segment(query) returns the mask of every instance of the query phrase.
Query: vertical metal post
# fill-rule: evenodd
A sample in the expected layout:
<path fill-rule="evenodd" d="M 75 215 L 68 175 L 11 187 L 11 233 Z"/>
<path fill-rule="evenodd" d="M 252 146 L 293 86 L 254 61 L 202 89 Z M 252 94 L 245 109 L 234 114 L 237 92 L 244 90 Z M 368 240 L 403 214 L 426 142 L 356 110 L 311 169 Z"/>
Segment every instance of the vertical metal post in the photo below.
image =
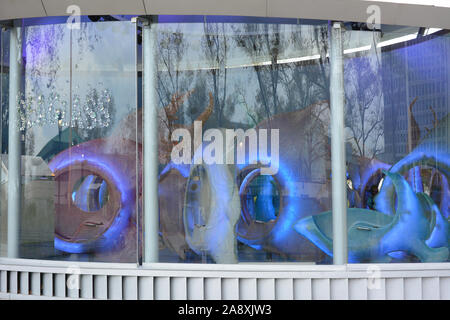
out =
<path fill-rule="evenodd" d="M 157 91 L 156 47 L 157 35 L 157 17 L 152 16 L 148 21 L 144 22 L 142 36 L 143 34 L 143 91 L 144 101 L 143 118 L 144 148 L 143 158 L 144 190 L 144 262 L 158 262 L 159 246 L 158 247 L 159 235 L 159 216 L 158 193 L 158 146 Z"/>
<path fill-rule="evenodd" d="M 343 64 L 342 31 L 342 24 L 334 21 L 331 25 L 330 35 L 331 39 L 330 66 L 330 94 L 331 116 L 331 154 L 332 176 L 332 203 L 333 225 L 333 264 L 347 264 L 347 211 L 346 178 L 345 146 L 344 133 L 344 87 Z"/>
<path fill-rule="evenodd" d="M 20 133 L 18 125 L 19 121 L 18 112 L 18 102 L 20 90 L 22 63 L 21 27 L 12 27 L 10 34 L 10 58 L 9 81 L 9 112 L 8 169 L 8 233 L 7 239 L 8 257 L 13 258 L 19 257 L 20 221 L 21 193 L 21 144 Z"/>

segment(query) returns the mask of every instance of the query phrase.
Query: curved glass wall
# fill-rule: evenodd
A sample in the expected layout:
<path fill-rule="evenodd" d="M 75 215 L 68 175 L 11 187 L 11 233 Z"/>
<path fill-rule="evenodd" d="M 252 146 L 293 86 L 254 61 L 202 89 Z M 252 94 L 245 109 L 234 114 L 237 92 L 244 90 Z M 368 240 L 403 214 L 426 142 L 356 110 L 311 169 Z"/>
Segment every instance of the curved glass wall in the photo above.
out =
<path fill-rule="evenodd" d="M 327 22 L 310 25 L 288 20 L 278 22 L 274 20 L 244 22 L 237 20 L 231 23 L 225 18 L 207 17 L 205 21 L 186 23 L 164 23 L 164 16 L 158 24 L 157 56 L 160 139 L 159 150 L 160 171 L 159 182 L 160 193 L 159 204 L 161 240 L 160 261 L 235 263 L 240 262 L 295 262 L 324 263 L 331 261 L 324 253 L 293 228 L 299 219 L 331 209 L 331 190 L 329 118 L 329 75 Z"/>
<path fill-rule="evenodd" d="M 64 18 L 25 20 L 21 25 L 1 31 L 2 167 L 1 175 L 0 256 L 27 258 L 139 263 L 148 251 L 144 227 L 149 218 L 158 216 L 156 256 L 159 262 L 210 263 L 284 262 L 324 264 L 333 262 L 331 142 L 330 89 L 330 60 L 336 59 L 330 47 L 330 27 L 327 21 L 233 17 L 160 16 L 148 23 L 147 18 L 115 20 L 82 17 L 79 28 L 69 28 Z M 345 125 L 346 180 L 347 216 L 348 262 L 447 262 L 449 238 L 448 191 L 449 164 L 447 119 L 449 83 L 448 76 L 450 38 L 445 30 L 386 26 L 378 30 L 362 30 L 358 24 L 343 24 L 342 35 Z M 157 167 L 158 206 L 144 201 L 145 179 L 144 155 L 154 156 Z M 142 151 L 151 137 L 143 136 L 152 110 L 155 114 L 157 148 Z M 146 90 L 155 91 L 148 103 Z M 151 80 L 154 86 L 144 89 Z"/>
<path fill-rule="evenodd" d="M 349 262 L 442 262 L 448 260 L 449 234 L 448 180 L 449 140 L 448 132 L 449 96 L 450 37 L 446 30 L 428 28 L 396 28 L 385 26 L 384 33 L 374 32 L 370 40 L 363 43 L 358 52 L 349 53 L 344 61 L 345 80 L 347 147 L 347 169 L 350 200 L 349 221 Z M 362 38 L 363 32 L 350 32 L 349 38 Z"/>
<path fill-rule="evenodd" d="M 4 67 L 10 70 L 4 74 L 11 84 L 2 96 L 5 101 L 12 96 L 18 100 L 3 104 L 2 185 L 1 195 L 2 257 L 121 262 L 137 262 L 137 204 L 136 163 L 137 155 L 136 132 L 129 129 L 129 119 L 137 112 L 135 28 L 129 21 L 95 23 L 83 20 L 78 26 L 63 23 L 56 18 L 37 25 L 33 20 L 25 20 L 21 25 L 3 33 L 2 55 L 10 57 L 4 60 Z"/>

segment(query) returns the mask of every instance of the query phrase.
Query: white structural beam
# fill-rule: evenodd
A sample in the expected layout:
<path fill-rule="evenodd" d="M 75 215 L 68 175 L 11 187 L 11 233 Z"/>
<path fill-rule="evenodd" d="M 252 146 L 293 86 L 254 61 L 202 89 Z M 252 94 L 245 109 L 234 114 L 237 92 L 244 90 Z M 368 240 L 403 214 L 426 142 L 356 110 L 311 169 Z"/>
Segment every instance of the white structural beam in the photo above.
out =
<path fill-rule="evenodd" d="M 151 14 L 159 14 L 202 15 L 223 15 L 246 16 L 256 16 L 267 17 L 267 0 L 229 0 L 225 1 L 221 0 L 199 0 L 177 1 L 153 0 L 143 0 L 145 4 L 147 12 L 151 12 Z"/>
<path fill-rule="evenodd" d="M 10 34 L 10 58 L 9 81 L 9 111 L 8 166 L 8 226 L 7 241 L 8 257 L 15 258 L 19 256 L 20 219 L 21 193 L 21 146 L 20 133 L 18 125 L 19 121 L 17 101 L 20 91 L 22 64 L 21 27 L 12 27 Z"/>
<path fill-rule="evenodd" d="M 80 7 L 80 15 L 93 15 L 116 14 L 121 14 L 142 15 L 146 14 L 144 4 L 142 0 L 42 0 L 47 16 L 67 16 L 67 8 L 74 5 Z"/>
<path fill-rule="evenodd" d="M 0 0 L 0 20 L 20 18 L 29 17 L 41 17 L 47 15 L 41 1 L 31 0 Z"/>
<path fill-rule="evenodd" d="M 371 5 L 378 6 L 381 14 L 380 18 L 382 24 L 387 24 L 424 27 L 434 27 L 450 29 L 450 9 L 446 1 L 409 0 L 380 0 L 376 1 L 358 0 L 231 0 L 227 1 L 215 0 L 75 0 L 0 0 L 0 20 L 32 17 L 55 16 L 68 16 L 67 9 L 70 5 L 78 5 L 82 15 L 121 14 L 146 15 L 172 14 L 177 15 L 224 15 L 295 18 L 365 22 L 371 14 L 368 10 Z"/>
<path fill-rule="evenodd" d="M 362 22 L 367 22 L 373 13 L 373 4 L 379 8 L 380 18 L 380 23 L 405 26 L 430 27 L 437 27 L 446 29 L 450 29 L 450 8 L 444 6 L 440 7 L 431 5 L 404 3 L 400 3 L 396 1 L 339 0 L 268 0 L 267 12 L 267 16 L 316 19 Z"/>
<path fill-rule="evenodd" d="M 346 182 L 345 146 L 344 125 L 344 79 L 342 35 L 342 23 L 335 22 L 330 25 L 330 94 L 331 120 L 331 151 L 332 181 L 333 248 L 333 264 L 347 264 L 347 205 Z"/>
<path fill-rule="evenodd" d="M 157 262 L 159 251 L 158 245 L 159 223 L 158 186 L 158 125 L 157 110 L 158 106 L 157 91 L 156 47 L 157 35 L 157 22 L 153 20 L 144 23 L 143 30 L 143 85 L 144 107 L 143 114 L 144 152 L 143 156 L 144 190 L 144 262 Z M 150 20 L 155 19 L 153 16 Z"/>

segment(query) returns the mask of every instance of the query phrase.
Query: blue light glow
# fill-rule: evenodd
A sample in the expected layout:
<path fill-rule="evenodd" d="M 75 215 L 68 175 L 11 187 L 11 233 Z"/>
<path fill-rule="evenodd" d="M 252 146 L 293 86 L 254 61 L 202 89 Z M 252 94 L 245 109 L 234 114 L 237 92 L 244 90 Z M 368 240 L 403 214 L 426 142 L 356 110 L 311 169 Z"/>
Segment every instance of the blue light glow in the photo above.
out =
<path fill-rule="evenodd" d="M 109 228 L 103 234 L 100 238 L 94 241 L 83 243 L 75 243 L 62 240 L 55 237 L 55 248 L 59 250 L 71 253 L 81 253 L 96 250 L 107 250 L 114 246 L 119 236 L 129 223 L 129 219 L 135 207 L 135 194 L 132 187 L 134 183 L 128 173 L 121 168 L 119 162 L 116 158 L 117 154 L 102 152 L 107 150 L 106 141 L 99 139 L 86 142 L 66 150 L 55 156 L 49 164 L 50 170 L 55 173 L 75 165 L 89 165 L 93 167 L 98 168 L 105 174 L 107 174 L 114 185 L 118 189 L 120 196 L 120 210 Z"/>
<path fill-rule="evenodd" d="M 307 215 L 310 215 L 312 207 L 310 202 L 296 195 L 297 188 L 293 179 L 299 174 L 294 174 L 288 166 L 286 166 L 282 158 L 279 159 L 279 169 L 275 177 L 279 183 L 282 190 L 280 196 L 282 203 L 277 219 L 271 231 L 267 236 L 263 236 L 257 239 L 247 239 L 239 235 L 237 237 L 239 241 L 257 250 L 261 250 L 266 246 L 274 247 L 281 251 L 289 251 L 289 247 L 294 244 L 289 241 L 301 241 L 293 228 L 293 224 L 299 219 Z M 248 155 L 248 163 L 256 163 L 269 164 L 271 159 L 270 156 L 263 157 L 255 155 Z M 239 164 L 237 166 L 239 171 L 244 170 L 249 164 Z"/>
<path fill-rule="evenodd" d="M 347 212 L 348 220 L 348 261 L 352 263 L 357 262 L 389 262 L 392 255 L 402 252 L 414 255 L 424 262 L 438 262 L 447 260 L 449 253 L 447 246 L 442 246 L 438 248 L 432 248 L 425 242 L 434 228 L 434 218 L 437 213 L 438 209 L 430 197 L 422 193 L 415 193 L 405 179 L 397 173 L 385 172 L 386 176 L 391 180 L 398 198 L 398 204 L 393 218 L 380 212 L 358 208 L 349 208 Z M 331 210 L 315 216 L 299 220 L 295 226 L 295 230 L 306 237 L 327 254 L 331 256 L 333 251 L 331 222 L 332 218 Z"/>

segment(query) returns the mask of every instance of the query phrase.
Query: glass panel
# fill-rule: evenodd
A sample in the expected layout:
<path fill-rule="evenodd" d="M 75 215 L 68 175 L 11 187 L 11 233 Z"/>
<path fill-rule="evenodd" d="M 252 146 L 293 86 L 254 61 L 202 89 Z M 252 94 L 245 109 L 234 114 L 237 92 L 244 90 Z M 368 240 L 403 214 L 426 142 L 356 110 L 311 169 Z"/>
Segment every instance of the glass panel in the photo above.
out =
<path fill-rule="evenodd" d="M 346 42 L 360 41 L 359 50 L 345 55 L 345 79 L 348 181 L 349 208 L 348 212 L 349 244 L 349 262 L 447 262 L 450 237 L 448 200 L 450 196 L 448 186 L 449 137 L 448 132 L 449 94 L 450 38 L 445 30 L 382 26 L 383 33 L 375 32 L 351 31 L 346 33 Z"/>
<path fill-rule="evenodd" d="M 8 127 L 7 123 L 8 115 L 8 104 L 9 94 L 8 90 L 9 86 L 9 38 L 10 32 L 3 28 L 0 33 L 0 108 L 1 120 L 0 125 L 1 143 L 2 167 L 0 171 L 0 192 L 1 196 L 0 203 L 0 256 L 6 256 L 7 252 L 7 222 L 6 218 L 7 206 L 7 198 L 6 194 L 7 190 L 7 171 L 5 167 L 3 159 L 7 153 Z"/>
<path fill-rule="evenodd" d="M 327 23 L 319 22 L 315 25 L 297 24 L 297 20 L 228 19 L 221 17 L 206 17 L 190 23 L 176 22 L 176 17 L 159 16 L 157 54 L 159 114 L 159 158 L 160 262 L 226 263 L 247 262 L 276 262 L 331 263 L 331 258 L 324 252 L 331 249 L 331 239 L 322 250 L 314 244 L 314 234 L 310 233 L 308 227 L 326 229 L 327 236 L 331 236 L 331 219 L 314 220 L 313 215 L 331 210 L 331 189 L 329 115 L 329 75 Z"/>
<path fill-rule="evenodd" d="M 159 139 L 159 261 L 164 262 L 224 263 L 251 262 L 295 262 L 324 264 L 332 261 L 332 238 L 328 23 L 301 24 L 296 20 L 217 17 L 192 17 L 160 16 L 157 28 L 156 56 Z M 142 87 L 140 50 L 134 51 L 142 39 L 131 21 L 91 22 L 84 16 L 79 29 L 71 29 L 57 19 L 38 26 L 25 19 L 22 29 L 2 29 L 0 49 L 1 161 L 0 256 L 27 258 L 122 262 L 136 262 L 141 241 L 139 206 L 142 199 L 141 159 Z M 449 228 L 448 97 L 449 36 L 444 30 L 382 26 L 382 32 L 351 30 L 344 31 L 345 126 L 346 131 L 349 262 L 439 262 L 448 260 Z M 15 106 L 8 103 L 11 94 L 19 100 Z M 20 30 L 18 41 L 14 30 Z"/>
<path fill-rule="evenodd" d="M 103 22 L 93 23 L 84 17 L 79 29 L 71 29 L 68 24 L 53 23 L 42 25 L 25 25 L 22 29 L 22 63 L 21 86 L 18 106 L 6 106 L 6 109 L 17 108 L 19 120 L 13 129 L 20 129 L 21 157 L 21 194 L 18 212 L 8 211 L 2 207 L 2 219 L 18 214 L 21 228 L 18 232 L 18 257 L 46 259 L 117 262 L 137 262 L 136 187 L 136 153 L 137 149 L 136 122 L 130 121 L 136 113 L 136 93 L 135 25 L 128 21 Z M 12 159 L 3 146 L 3 165 L 8 171 L 8 160 Z M 2 201 L 9 198 L 7 189 L 2 189 Z M 8 125 L 8 120 L 4 118 L 3 125 Z M 10 252 L 11 242 L 7 244 Z"/>

